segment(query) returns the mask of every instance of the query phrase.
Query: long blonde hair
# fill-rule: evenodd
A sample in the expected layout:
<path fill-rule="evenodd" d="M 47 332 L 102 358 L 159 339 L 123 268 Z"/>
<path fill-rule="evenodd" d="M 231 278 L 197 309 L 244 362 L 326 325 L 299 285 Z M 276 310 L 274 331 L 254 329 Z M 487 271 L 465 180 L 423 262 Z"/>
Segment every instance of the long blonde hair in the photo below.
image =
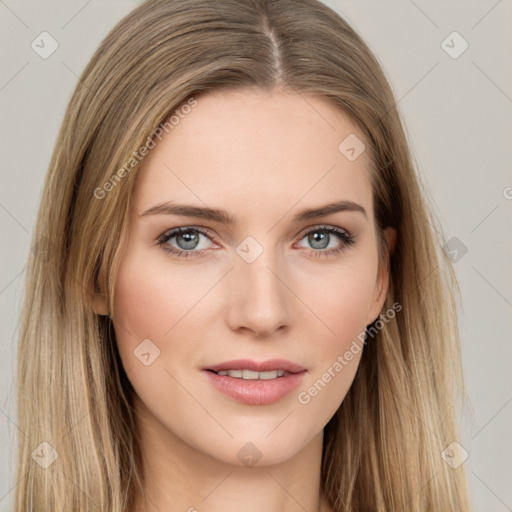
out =
<path fill-rule="evenodd" d="M 387 256 L 382 230 L 389 225 L 398 230 L 398 242 L 390 261 L 390 284 L 384 309 L 400 304 L 403 309 L 368 341 L 355 380 L 340 408 L 325 428 L 321 487 L 335 512 L 383 511 L 404 512 L 468 510 L 463 468 L 453 469 L 442 460 L 441 452 L 457 437 L 456 407 L 461 396 L 462 383 L 454 291 L 458 289 L 452 265 L 441 249 L 442 228 L 436 226 L 414 167 L 395 99 L 383 71 L 365 43 L 337 13 L 316 0 L 177 0 L 144 2 L 119 22 L 103 41 L 82 74 L 67 109 L 49 167 L 29 258 L 19 341 L 17 387 L 19 437 L 15 501 L 17 512 L 50 510 L 54 512 L 129 511 L 136 490 L 142 490 L 141 459 L 131 399 L 134 391 L 120 362 L 111 318 L 93 313 L 91 298 L 99 293 L 107 296 L 113 313 L 113 286 L 126 239 L 133 186 L 139 164 L 125 166 L 175 110 L 190 99 L 201 102 L 201 94 L 217 89 L 238 88 L 269 91 L 278 86 L 297 94 L 323 97 L 352 118 L 366 135 L 373 155 L 372 185 L 381 261 Z M 99 191 L 109 181 L 108 194 Z"/>

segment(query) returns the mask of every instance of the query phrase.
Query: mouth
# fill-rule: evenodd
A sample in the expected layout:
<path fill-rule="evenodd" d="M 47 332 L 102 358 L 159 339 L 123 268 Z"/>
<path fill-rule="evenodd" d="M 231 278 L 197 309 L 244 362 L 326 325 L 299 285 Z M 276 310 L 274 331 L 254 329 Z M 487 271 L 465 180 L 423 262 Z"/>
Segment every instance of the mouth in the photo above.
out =
<path fill-rule="evenodd" d="M 213 373 L 215 373 L 220 376 L 228 376 L 228 377 L 246 380 L 270 380 L 282 377 L 286 375 L 290 375 L 291 373 L 281 369 L 271 371 L 259 372 L 247 369 L 237 369 L 235 370 L 221 370 Z"/>
<path fill-rule="evenodd" d="M 307 372 L 306 368 L 286 360 L 277 359 L 260 362 L 244 359 L 243 360 L 229 361 L 202 369 L 212 387 L 237 402 L 249 405 L 269 405 L 282 399 L 300 384 Z"/>

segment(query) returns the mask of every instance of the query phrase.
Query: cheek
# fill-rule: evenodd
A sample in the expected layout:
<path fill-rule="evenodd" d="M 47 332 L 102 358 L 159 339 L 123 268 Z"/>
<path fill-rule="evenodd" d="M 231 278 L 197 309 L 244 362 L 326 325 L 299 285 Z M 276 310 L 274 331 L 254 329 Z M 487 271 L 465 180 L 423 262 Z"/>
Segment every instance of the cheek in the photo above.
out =
<path fill-rule="evenodd" d="M 154 378 L 155 373 L 154 369 L 161 364 L 166 335 L 185 313 L 184 306 L 187 302 L 187 287 L 182 287 L 183 283 L 173 282 L 172 289 L 164 278 L 165 274 L 158 261 L 149 263 L 137 250 L 125 254 L 118 272 L 115 289 L 114 322 L 118 348 L 126 372 L 135 383 L 141 378 L 150 375 Z M 144 363 L 155 361 L 146 367 Z M 148 372 L 149 367 L 152 371 Z"/>
<path fill-rule="evenodd" d="M 170 276 L 168 265 L 165 261 L 165 255 L 149 260 L 144 254 L 135 252 L 126 255 L 119 269 L 115 291 L 115 307 L 116 317 L 130 333 L 137 337 L 148 337 L 163 340 L 188 313 L 208 290 L 208 283 L 203 274 L 184 267 L 175 269 Z"/>
<path fill-rule="evenodd" d="M 177 266 L 171 270 L 164 251 L 150 256 L 142 250 L 135 249 L 124 254 L 117 276 L 114 299 L 115 305 L 114 323 L 118 348 L 124 368 L 138 394 L 149 398 L 152 393 L 160 393 L 162 389 L 168 389 L 172 380 L 168 372 L 175 373 L 175 368 L 181 366 L 176 362 L 193 360 L 201 348 L 200 343 L 208 326 L 202 325 L 212 303 L 206 295 L 218 280 L 218 276 L 210 273 L 206 270 L 198 271 L 193 264 Z"/>
<path fill-rule="evenodd" d="M 325 343 L 325 354 L 329 353 L 333 349 L 342 349 L 348 340 L 365 328 L 368 315 L 373 300 L 375 283 L 373 266 L 370 261 L 361 261 L 356 265 L 352 265 L 317 276 L 314 280 L 303 278 L 304 287 L 301 295 L 307 298 L 306 302 L 313 312 L 321 322 L 316 321 L 317 329 Z"/>
<path fill-rule="evenodd" d="M 207 289 L 204 278 L 201 284 L 196 273 L 176 268 L 171 275 L 165 261 L 165 254 L 149 259 L 147 254 L 136 250 L 126 252 L 123 258 L 117 276 L 114 299 L 114 323 L 118 348 L 123 367 L 138 396 L 155 416 L 162 415 L 161 421 L 166 424 L 165 411 L 178 410 L 183 414 L 187 412 L 180 409 L 180 403 L 187 403 L 187 397 L 180 395 L 180 388 L 173 376 L 181 382 L 182 378 L 176 374 L 173 362 L 190 361 L 193 347 L 185 335 L 190 332 L 194 311 L 193 307 L 205 293 Z"/>
<path fill-rule="evenodd" d="M 315 323 L 316 334 L 312 333 L 317 348 L 315 352 L 315 363 L 306 382 L 300 389 L 297 400 L 303 409 L 303 413 L 306 417 L 315 418 L 315 424 L 323 425 L 330 419 L 342 402 L 352 383 L 360 361 L 363 349 L 367 315 L 373 298 L 374 287 L 373 266 L 368 262 L 332 273 L 331 279 L 317 279 L 317 284 L 322 284 L 321 288 L 315 287 L 315 293 L 309 293 L 311 308 L 318 319 Z"/>

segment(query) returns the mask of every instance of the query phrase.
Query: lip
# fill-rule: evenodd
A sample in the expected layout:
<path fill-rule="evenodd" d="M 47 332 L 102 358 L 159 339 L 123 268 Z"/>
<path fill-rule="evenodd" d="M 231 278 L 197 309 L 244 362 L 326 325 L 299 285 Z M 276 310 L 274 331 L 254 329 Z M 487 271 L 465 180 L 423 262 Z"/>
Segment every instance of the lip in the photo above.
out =
<path fill-rule="evenodd" d="M 299 365 L 283 359 L 276 359 L 259 362 L 246 359 L 239 359 L 218 364 L 202 369 L 212 387 L 237 402 L 249 405 L 270 405 L 282 399 L 299 386 L 308 370 Z M 269 380 L 247 380 L 218 375 L 213 372 L 231 369 L 246 369 L 260 372 L 281 369 L 287 372 L 284 376 Z"/>
<path fill-rule="evenodd" d="M 305 368 L 295 363 L 282 359 L 273 359 L 265 361 L 260 361 L 260 362 L 248 359 L 237 359 L 210 366 L 203 368 L 205 370 L 211 370 L 215 372 L 226 370 L 245 369 L 261 372 L 281 369 L 291 373 L 297 373 L 304 372 Z"/>

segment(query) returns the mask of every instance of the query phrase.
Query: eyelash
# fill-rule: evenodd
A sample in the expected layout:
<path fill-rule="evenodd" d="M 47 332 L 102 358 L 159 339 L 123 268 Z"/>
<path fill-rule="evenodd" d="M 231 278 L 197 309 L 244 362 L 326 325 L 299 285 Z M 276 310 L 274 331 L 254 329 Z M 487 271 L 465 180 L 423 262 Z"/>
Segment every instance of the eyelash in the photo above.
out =
<path fill-rule="evenodd" d="M 176 256 L 184 258 L 191 257 L 201 257 L 208 251 L 205 249 L 197 251 L 193 250 L 187 251 L 164 245 L 171 239 L 182 233 L 195 232 L 202 234 L 212 241 L 212 237 L 209 232 L 199 227 L 188 226 L 174 229 L 161 235 L 157 240 L 157 245 L 161 245 L 163 250 Z M 345 230 L 331 226 L 317 226 L 302 234 L 299 240 L 301 240 L 312 233 L 328 233 L 337 236 L 342 242 L 340 246 L 334 249 L 320 250 L 311 249 L 315 257 L 326 257 L 340 253 L 355 243 L 355 237 Z"/>

